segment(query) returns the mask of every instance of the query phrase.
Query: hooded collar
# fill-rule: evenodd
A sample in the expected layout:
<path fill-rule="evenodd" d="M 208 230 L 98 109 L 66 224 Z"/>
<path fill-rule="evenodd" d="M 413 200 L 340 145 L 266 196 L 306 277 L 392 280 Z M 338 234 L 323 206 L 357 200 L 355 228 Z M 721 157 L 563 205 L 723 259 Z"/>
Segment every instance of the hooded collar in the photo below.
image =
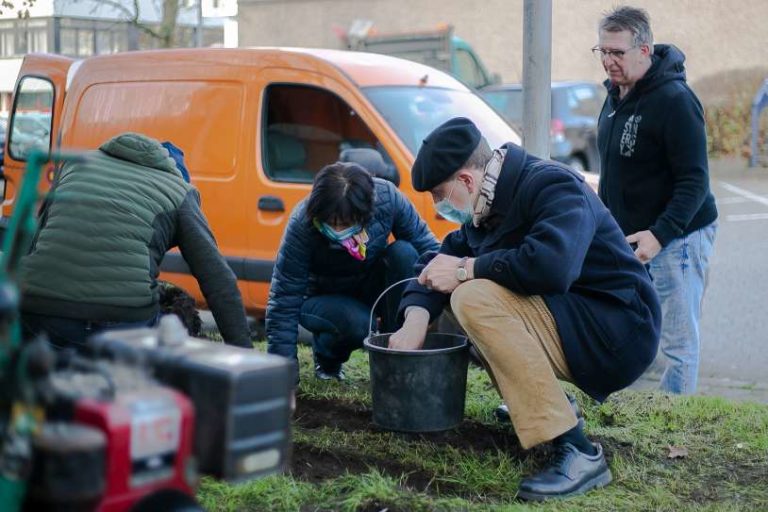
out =
<path fill-rule="evenodd" d="M 169 155 L 168 150 L 161 145 L 159 141 L 138 133 L 127 132 L 114 137 L 100 146 L 99 150 L 113 157 L 124 160 L 146 167 L 152 168 L 175 175 L 182 179 L 182 174 L 178 169 L 175 162 Z"/>

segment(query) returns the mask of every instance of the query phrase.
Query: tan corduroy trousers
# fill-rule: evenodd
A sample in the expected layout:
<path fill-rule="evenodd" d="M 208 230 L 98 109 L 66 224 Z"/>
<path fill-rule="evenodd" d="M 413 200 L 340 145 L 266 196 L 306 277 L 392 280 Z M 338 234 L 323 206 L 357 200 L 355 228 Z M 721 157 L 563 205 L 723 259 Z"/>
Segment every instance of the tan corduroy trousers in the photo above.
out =
<path fill-rule="evenodd" d="M 451 294 L 451 311 L 480 354 L 493 382 L 507 405 L 514 428 L 522 446 L 526 449 L 553 439 L 576 425 L 577 419 L 557 379 L 572 381 L 554 319 L 541 296 L 523 296 L 489 280 L 479 279 L 463 283 Z"/>

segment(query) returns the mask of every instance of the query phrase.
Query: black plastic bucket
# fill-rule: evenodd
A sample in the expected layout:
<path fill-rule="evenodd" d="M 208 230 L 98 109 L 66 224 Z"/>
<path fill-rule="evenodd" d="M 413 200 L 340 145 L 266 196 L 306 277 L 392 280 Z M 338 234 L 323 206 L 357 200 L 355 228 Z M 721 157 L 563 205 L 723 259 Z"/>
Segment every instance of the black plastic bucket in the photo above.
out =
<path fill-rule="evenodd" d="M 364 339 L 365 348 L 369 351 L 369 360 L 373 407 L 373 424 L 385 429 L 408 432 L 428 432 L 448 430 L 457 426 L 463 419 L 465 402 L 468 360 L 468 345 L 466 337 L 452 334 L 429 333 L 426 337 L 423 349 L 410 351 L 387 349 L 390 334 L 376 334 Z"/>

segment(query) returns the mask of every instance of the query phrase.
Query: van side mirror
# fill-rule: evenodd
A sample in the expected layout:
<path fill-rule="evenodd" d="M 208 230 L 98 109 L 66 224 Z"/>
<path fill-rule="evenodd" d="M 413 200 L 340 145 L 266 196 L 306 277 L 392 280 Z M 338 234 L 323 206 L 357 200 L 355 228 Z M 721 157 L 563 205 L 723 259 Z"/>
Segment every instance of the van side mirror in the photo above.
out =
<path fill-rule="evenodd" d="M 342 150 L 339 161 L 344 162 L 356 163 L 368 171 L 373 176 L 381 178 L 391 182 L 399 187 L 400 177 L 395 165 L 387 164 L 380 153 L 374 149 L 370 148 L 349 148 Z"/>

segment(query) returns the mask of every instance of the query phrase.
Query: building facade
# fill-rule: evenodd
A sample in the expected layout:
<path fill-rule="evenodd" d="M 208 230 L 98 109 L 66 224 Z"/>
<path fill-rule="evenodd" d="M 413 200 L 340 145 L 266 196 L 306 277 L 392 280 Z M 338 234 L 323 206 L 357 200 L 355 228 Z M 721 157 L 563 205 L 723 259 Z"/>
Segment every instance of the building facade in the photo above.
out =
<path fill-rule="evenodd" d="M 138 5 L 138 24 L 127 21 L 136 15 L 133 0 L 121 0 L 122 8 L 96 0 L 37 0 L 29 12 L 29 17 L 19 18 L 15 11 L 5 11 L 0 18 L 0 113 L 9 111 L 13 88 L 24 55 L 31 53 L 53 53 L 75 58 L 84 58 L 96 55 L 143 49 L 157 48 L 161 42 L 142 27 L 157 31 L 161 22 L 162 12 L 160 0 L 139 0 Z M 197 31 L 202 30 L 202 46 L 237 46 L 237 23 L 233 19 L 237 12 L 237 0 L 203 0 L 202 9 L 203 16 L 202 23 L 198 22 L 197 0 L 179 0 L 179 10 L 174 45 L 178 47 L 195 47 Z"/>

